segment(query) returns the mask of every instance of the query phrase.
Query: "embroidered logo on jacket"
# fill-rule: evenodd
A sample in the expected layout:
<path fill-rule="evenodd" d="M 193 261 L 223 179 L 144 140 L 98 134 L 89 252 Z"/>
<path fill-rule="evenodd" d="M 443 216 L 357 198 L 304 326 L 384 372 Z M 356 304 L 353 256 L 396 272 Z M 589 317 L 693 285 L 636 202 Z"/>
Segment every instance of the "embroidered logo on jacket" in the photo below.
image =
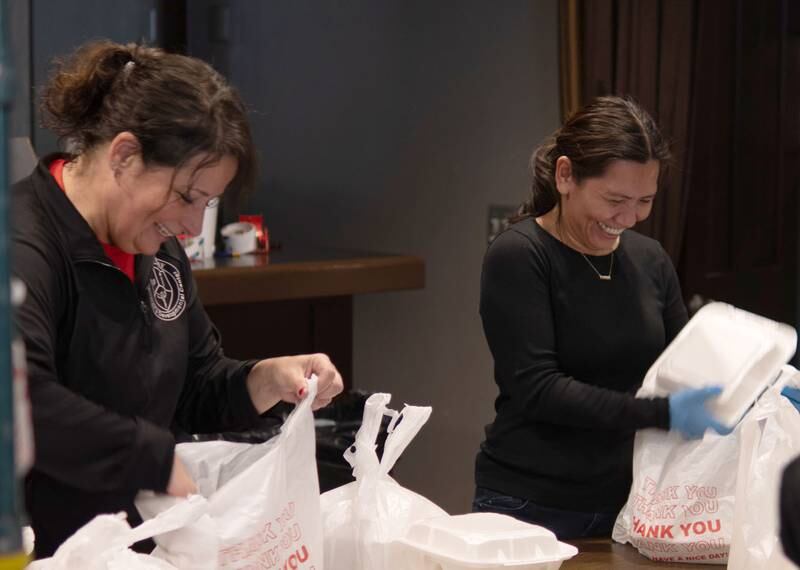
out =
<path fill-rule="evenodd" d="M 154 260 L 148 286 L 148 293 L 152 311 L 157 318 L 164 321 L 171 321 L 177 319 L 184 311 L 186 307 L 186 301 L 184 289 L 180 273 L 177 267 L 156 257 Z"/>

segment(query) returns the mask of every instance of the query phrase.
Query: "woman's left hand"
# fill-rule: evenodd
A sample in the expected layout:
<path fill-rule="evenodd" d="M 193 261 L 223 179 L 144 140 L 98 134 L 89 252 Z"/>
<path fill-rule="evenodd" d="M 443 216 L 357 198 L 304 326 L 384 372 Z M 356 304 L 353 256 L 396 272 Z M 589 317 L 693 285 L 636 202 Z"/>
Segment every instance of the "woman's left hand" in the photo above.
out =
<path fill-rule="evenodd" d="M 329 404 L 333 398 L 343 390 L 343 382 L 340 374 L 327 355 L 321 353 L 313 354 L 272 358 L 259 361 L 252 369 L 247 379 L 247 388 L 254 405 L 260 414 L 281 401 L 297 403 L 304 398 L 307 391 L 307 379 L 314 373 L 318 378 L 318 390 L 311 409 L 316 410 Z"/>

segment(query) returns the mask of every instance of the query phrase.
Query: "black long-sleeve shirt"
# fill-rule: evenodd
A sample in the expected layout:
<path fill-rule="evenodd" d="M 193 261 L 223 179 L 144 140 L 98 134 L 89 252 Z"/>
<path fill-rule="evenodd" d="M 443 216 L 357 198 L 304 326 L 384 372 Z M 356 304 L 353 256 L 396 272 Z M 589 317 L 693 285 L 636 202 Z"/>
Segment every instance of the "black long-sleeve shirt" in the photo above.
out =
<path fill-rule="evenodd" d="M 27 287 L 26 301 L 15 313 L 15 324 L 26 345 L 35 445 L 35 463 L 26 483 L 26 504 L 36 536 L 36 556 L 48 556 L 68 536 L 99 513 L 126 511 L 132 525 L 139 519 L 132 500 L 139 489 L 165 490 L 171 472 L 175 442 L 170 427 L 176 426 L 187 432 L 218 431 L 248 426 L 259 419 L 246 388 L 246 378 L 253 364 L 224 357 L 218 335 L 199 300 L 188 260 L 176 239 L 168 240 L 155 256 L 136 256 L 135 284 L 111 263 L 91 229 L 53 179 L 46 166 L 51 157 L 41 162 L 33 174 L 14 186 L 12 194 L 12 271 Z"/>
<path fill-rule="evenodd" d="M 668 399 L 636 399 L 634 395 L 650 366 L 688 320 L 675 270 L 664 249 L 654 240 L 629 230 L 623 233 L 614 257 L 611 280 L 601 280 L 589 264 L 607 274 L 611 257 L 587 257 L 561 243 L 529 218 L 512 226 L 493 241 L 485 257 L 481 285 L 480 312 L 487 340 L 494 359 L 495 380 L 500 390 L 495 403 L 496 420 L 488 426 L 476 463 L 476 485 L 531 500 L 543 506 L 585 512 L 615 512 L 625 503 L 631 482 L 633 436 L 637 429 L 650 427 L 669 428 Z"/>

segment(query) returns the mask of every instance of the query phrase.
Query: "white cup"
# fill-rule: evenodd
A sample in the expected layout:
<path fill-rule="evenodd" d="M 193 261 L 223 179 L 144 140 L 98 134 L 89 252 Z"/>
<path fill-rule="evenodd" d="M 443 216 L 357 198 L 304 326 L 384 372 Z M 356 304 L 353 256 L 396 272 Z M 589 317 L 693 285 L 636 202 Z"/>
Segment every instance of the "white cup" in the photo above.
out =
<path fill-rule="evenodd" d="M 215 251 L 215 244 L 218 210 L 219 204 L 206 208 L 204 214 L 201 235 L 203 239 L 201 258 L 206 259 L 213 258 Z"/>
<path fill-rule="evenodd" d="M 235 222 L 225 226 L 219 231 L 225 244 L 225 249 L 226 253 L 234 255 L 239 255 L 251 252 L 257 250 L 257 243 L 256 230 L 254 225 L 248 222 Z"/>

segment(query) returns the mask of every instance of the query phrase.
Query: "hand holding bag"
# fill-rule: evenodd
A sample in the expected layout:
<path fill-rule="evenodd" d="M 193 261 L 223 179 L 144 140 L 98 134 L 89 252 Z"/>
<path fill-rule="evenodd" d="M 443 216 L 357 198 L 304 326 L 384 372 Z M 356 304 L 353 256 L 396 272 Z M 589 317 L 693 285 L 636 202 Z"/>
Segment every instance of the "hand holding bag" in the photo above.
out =
<path fill-rule="evenodd" d="M 314 420 L 311 408 L 317 389 L 316 378 L 308 381 L 308 393 L 289 415 L 278 436 L 262 444 L 253 445 L 219 441 L 181 444 L 176 447 L 176 452 L 196 482 L 207 503 L 206 511 L 191 524 L 169 533 L 154 537 L 158 546 L 153 554 L 181 568 L 282 568 L 323 570 L 323 562 L 319 486 L 316 469 Z M 138 496 L 136 504 L 144 519 L 178 507 L 185 499 L 151 495 Z"/>

